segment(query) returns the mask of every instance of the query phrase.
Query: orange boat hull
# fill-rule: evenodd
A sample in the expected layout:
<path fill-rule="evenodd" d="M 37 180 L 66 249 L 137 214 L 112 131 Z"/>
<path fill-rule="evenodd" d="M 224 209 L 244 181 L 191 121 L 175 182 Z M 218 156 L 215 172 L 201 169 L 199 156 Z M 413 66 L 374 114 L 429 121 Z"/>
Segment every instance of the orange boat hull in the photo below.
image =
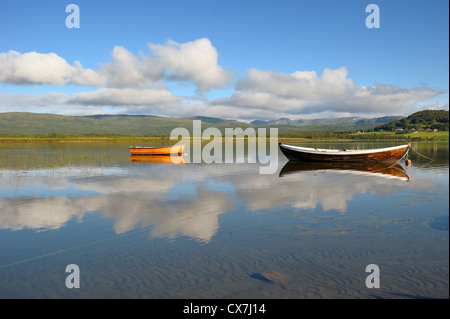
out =
<path fill-rule="evenodd" d="M 175 145 L 177 146 L 159 147 L 129 147 L 131 155 L 168 155 L 175 154 L 182 155 L 182 154 L 184 150 L 184 145 Z"/>

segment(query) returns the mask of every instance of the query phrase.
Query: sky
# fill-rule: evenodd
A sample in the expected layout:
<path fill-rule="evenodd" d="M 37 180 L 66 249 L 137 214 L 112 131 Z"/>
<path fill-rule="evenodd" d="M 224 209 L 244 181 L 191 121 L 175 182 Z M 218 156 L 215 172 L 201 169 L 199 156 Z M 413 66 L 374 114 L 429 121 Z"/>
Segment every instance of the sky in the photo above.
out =
<path fill-rule="evenodd" d="M 392 115 L 408 115 L 423 109 L 449 109 L 449 2 L 445 0 L 275 0 L 129 0 L 125 1 L 81 0 L 0 0 L 0 112 L 27 112 L 75 115 L 110 114 L 143 114 L 173 117 L 195 116 L 199 115 L 241 120 L 292 118 L 297 119 L 352 116 L 373 117 Z M 78 19 L 74 10 L 65 11 L 69 4 L 77 4 L 79 11 Z M 376 4 L 378 11 L 366 10 L 370 4 Z M 69 27 L 78 20 L 80 27 Z M 378 27 L 368 28 L 378 22 Z"/>

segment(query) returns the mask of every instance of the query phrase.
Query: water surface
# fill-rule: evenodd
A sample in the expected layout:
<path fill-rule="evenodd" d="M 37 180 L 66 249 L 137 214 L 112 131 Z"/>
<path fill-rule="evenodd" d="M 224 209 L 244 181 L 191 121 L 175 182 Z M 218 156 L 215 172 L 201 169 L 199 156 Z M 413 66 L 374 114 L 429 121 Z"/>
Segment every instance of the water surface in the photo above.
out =
<path fill-rule="evenodd" d="M 448 143 L 413 143 L 415 151 L 411 151 L 412 166 L 406 167 L 402 161 L 394 167 L 340 167 L 292 164 L 280 153 L 277 174 L 260 175 L 258 163 L 225 164 L 221 163 L 176 165 L 155 161 L 131 161 L 127 145 L 91 143 L 28 144 L 0 144 L 0 298 L 448 298 L 449 222 L 449 154 Z M 365 268 L 371 263 L 380 267 L 380 288 L 367 289 Z M 80 270 L 80 288 L 68 289 L 65 284 L 68 264 L 77 264 Z M 388 143 L 324 143 L 313 147 L 369 148 L 392 146 Z M 283 275 L 283 282 L 267 280 L 263 275 L 270 271 Z"/>

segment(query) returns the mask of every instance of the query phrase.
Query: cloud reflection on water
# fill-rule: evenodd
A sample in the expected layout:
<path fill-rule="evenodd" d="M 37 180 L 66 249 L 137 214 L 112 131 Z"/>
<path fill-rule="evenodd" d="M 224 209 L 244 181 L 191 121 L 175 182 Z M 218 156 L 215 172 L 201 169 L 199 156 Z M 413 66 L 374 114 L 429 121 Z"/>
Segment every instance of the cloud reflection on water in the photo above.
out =
<path fill-rule="evenodd" d="M 88 175 L 79 175 L 70 170 L 56 172 L 57 182 L 45 174 L 25 174 L 21 179 L 20 186 L 15 185 L 12 171 L 4 171 L 0 178 L 0 194 L 11 194 L 11 189 L 15 188 L 14 195 L 0 196 L 0 228 L 13 230 L 32 229 L 41 231 L 65 227 L 70 220 L 76 219 L 80 221 L 90 212 L 99 212 L 102 217 L 112 219 L 114 223 L 114 232 L 120 234 L 142 227 L 149 227 L 151 236 L 173 239 L 184 236 L 206 243 L 210 242 L 219 229 L 219 215 L 233 210 L 237 207 L 245 207 L 247 211 L 255 212 L 262 210 L 288 206 L 300 211 L 304 209 L 315 209 L 320 205 L 325 211 L 334 210 L 345 213 L 356 194 L 371 193 L 375 196 L 382 196 L 398 192 L 406 188 L 429 188 L 432 182 L 408 183 L 400 179 L 387 179 L 375 174 L 369 176 L 315 169 L 300 171 L 281 177 L 276 174 L 260 176 L 257 165 L 241 164 L 188 165 L 184 166 L 145 163 L 149 165 L 132 165 L 99 172 L 90 171 Z M 38 190 L 30 197 L 30 188 Z"/>

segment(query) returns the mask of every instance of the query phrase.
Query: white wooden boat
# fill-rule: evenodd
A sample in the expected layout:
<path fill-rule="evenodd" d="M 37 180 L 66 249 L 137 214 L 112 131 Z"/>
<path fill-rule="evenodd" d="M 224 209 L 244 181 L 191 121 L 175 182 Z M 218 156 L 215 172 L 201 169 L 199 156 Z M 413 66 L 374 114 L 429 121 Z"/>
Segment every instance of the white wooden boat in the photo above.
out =
<path fill-rule="evenodd" d="M 338 162 L 364 162 L 368 163 L 381 162 L 397 162 L 404 157 L 410 148 L 410 144 L 376 149 L 349 150 L 344 148 L 340 149 L 326 149 L 310 148 L 295 146 L 279 143 L 279 146 L 282 152 L 289 160 L 302 161 Z"/>

